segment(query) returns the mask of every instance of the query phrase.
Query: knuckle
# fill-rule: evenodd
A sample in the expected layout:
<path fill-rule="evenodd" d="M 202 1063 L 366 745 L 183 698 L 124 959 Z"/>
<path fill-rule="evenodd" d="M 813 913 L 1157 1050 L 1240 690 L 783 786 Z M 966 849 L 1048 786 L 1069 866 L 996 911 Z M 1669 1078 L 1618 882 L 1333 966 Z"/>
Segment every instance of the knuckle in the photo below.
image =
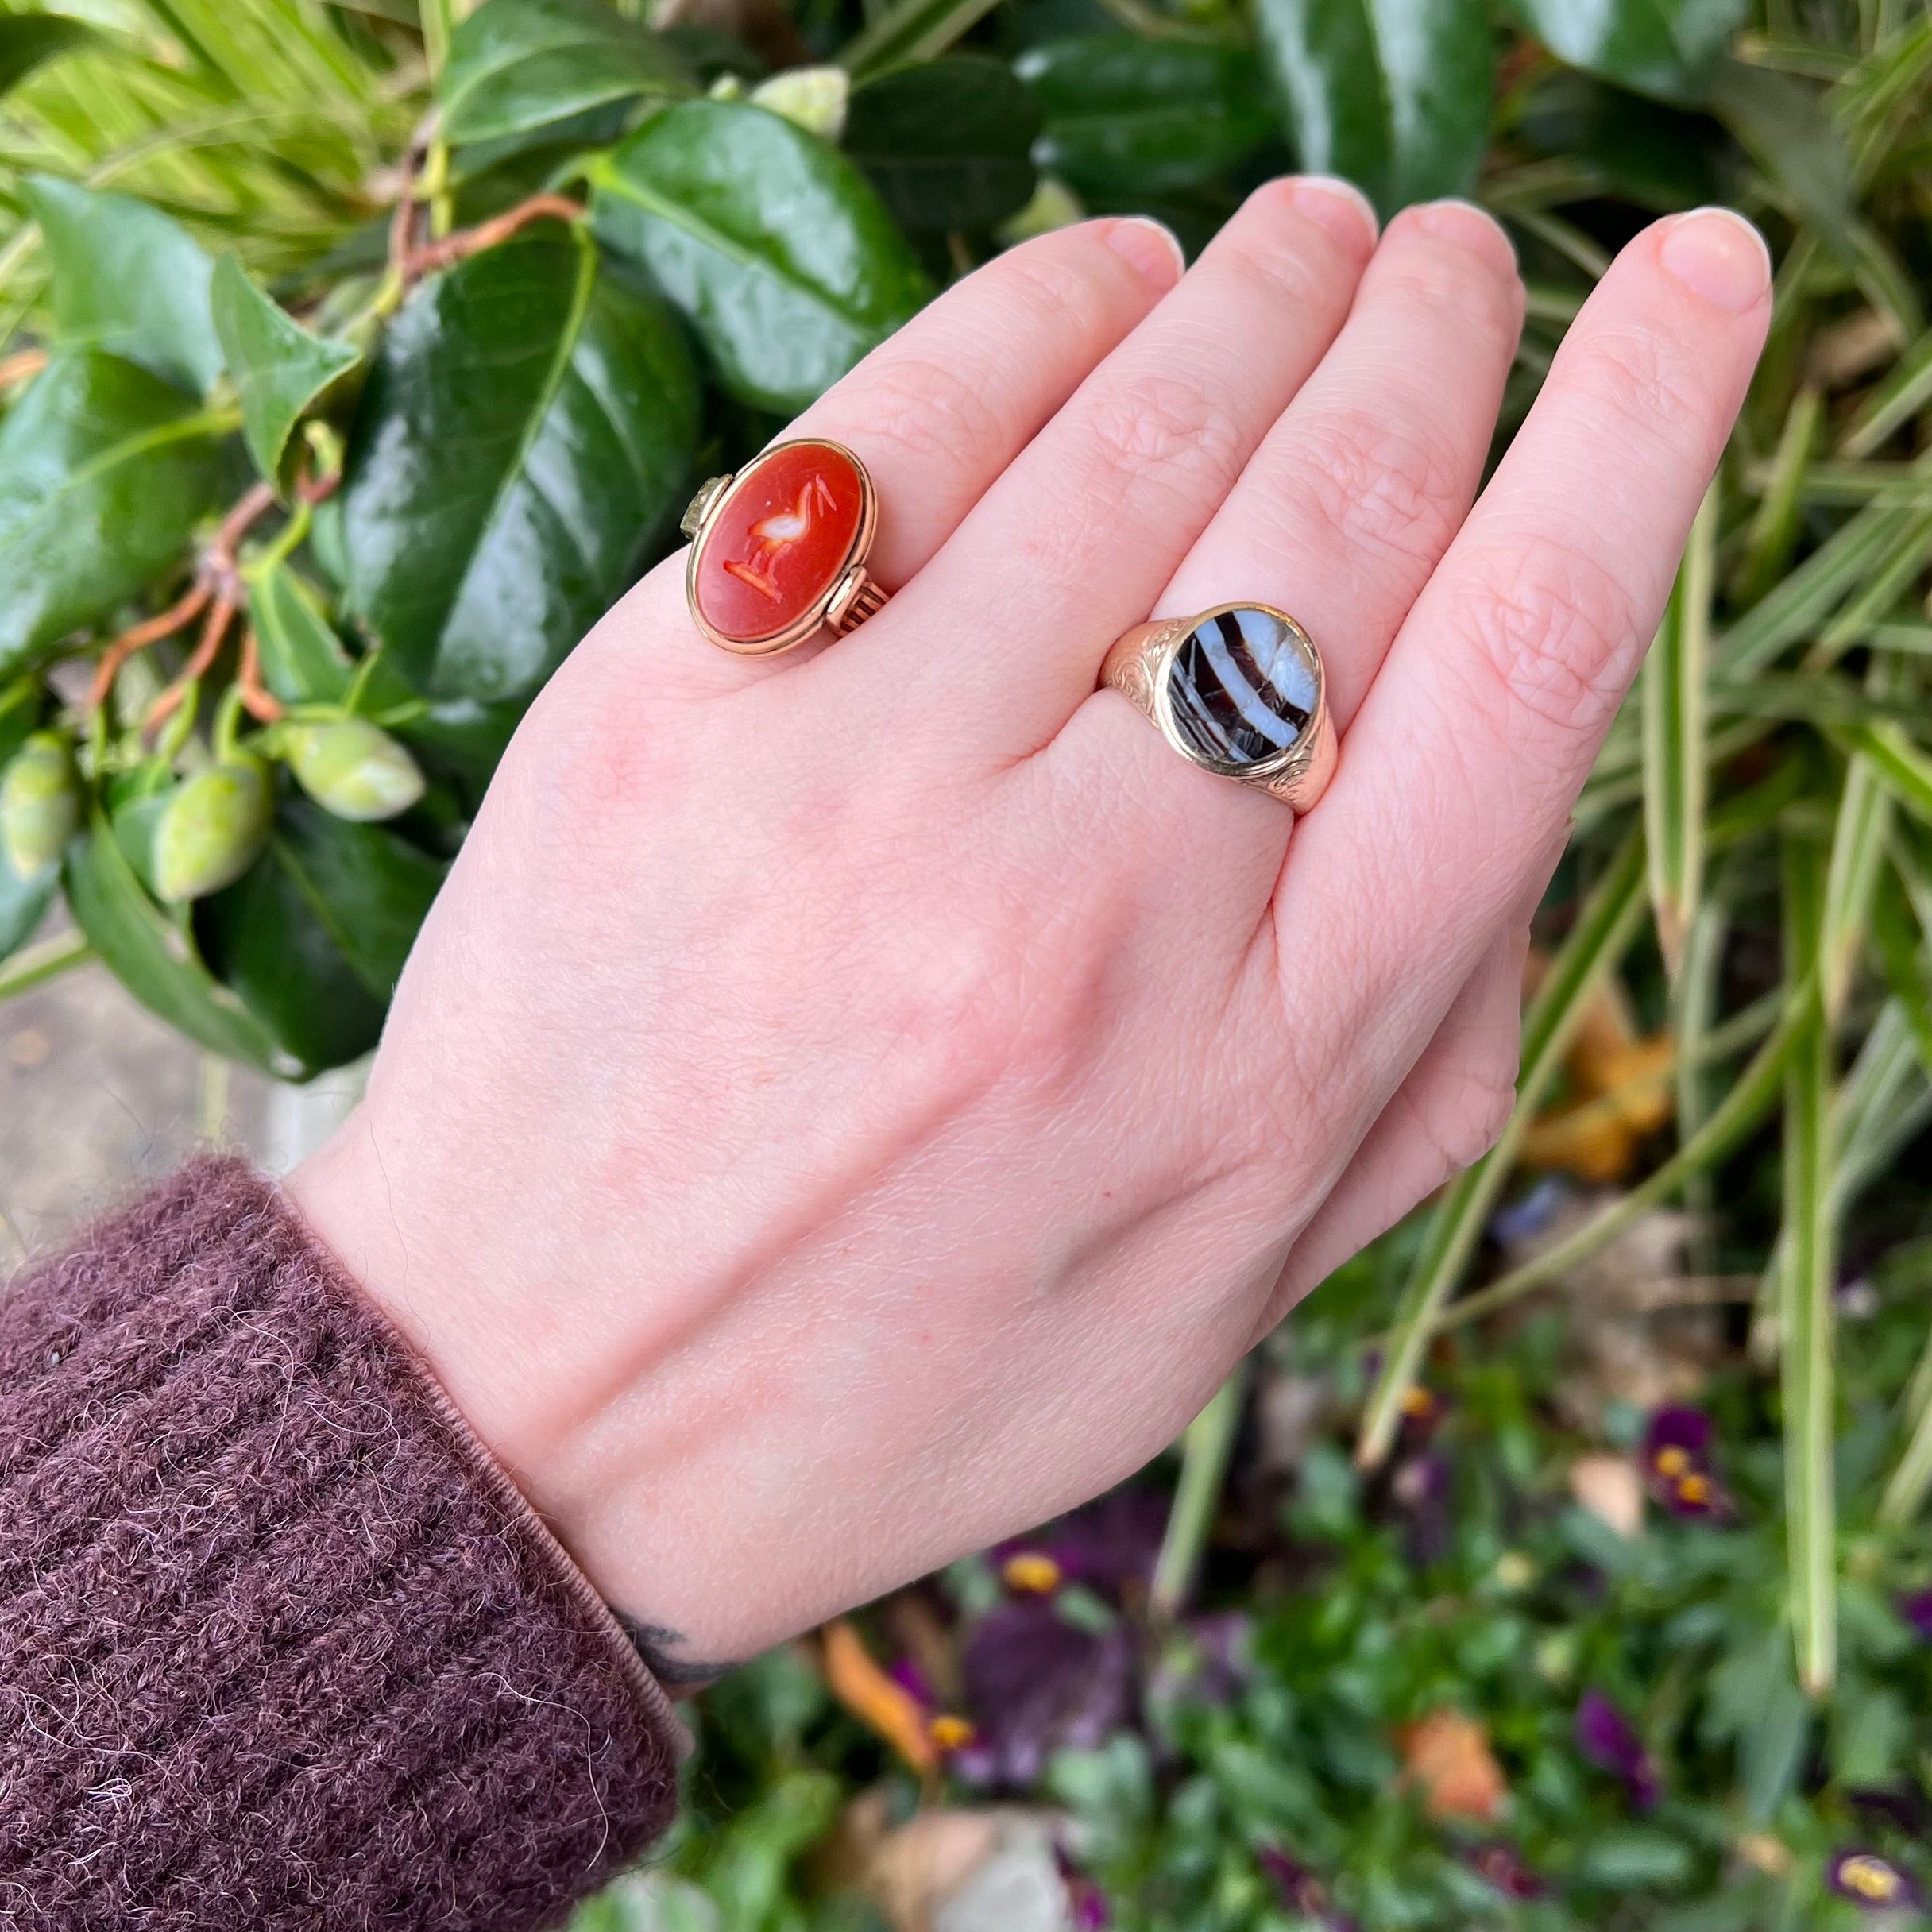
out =
<path fill-rule="evenodd" d="M 1341 557 L 1362 550 L 1391 561 L 1432 566 L 1444 543 L 1464 485 L 1459 464 L 1442 431 L 1423 419 L 1400 423 L 1366 407 L 1354 407 L 1318 415 L 1298 431 L 1293 480 L 1281 486 L 1300 499 L 1289 511 L 1298 509 L 1315 524 L 1316 543 Z"/>
<path fill-rule="evenodd" d="M 1138 491 L 1151 485 L 1182 488 L 1201 475 L 1231 476 L 1238 466 L 1242 439 L 1231 417 L 1197 384 L 1181 377 L 1145 374 L 1130 383 L 1109 384 L 1104 394 L 1095 398 L 1087 421 L 1087 433 L 1099 469 L 1124 485 Z"/>
<path fill-rule="evenodd" d="M 1583 393 L 1593 397 L 1609 417 L 1613 431 L 1654 436 L 1660 431 L 1676 439 L 1696 432 L 1706 410 L 1683 381 L 1680 361 L 1665 338 L 1649 328 L 1630 327 L 1594 334 L 1579 346 L 1578 363 L 1571 373 Z"/>
<path fill-rule="evenodd" d="M 948 361 L 909 355 L 883 366 L 867 386 L 863 402 L 862 427 L 854 425 L 866 442 L 886 444 L 918 463 L 938 465 L 943 474 L 956 463 L 961 449 L 999 448 L 1005 443 L 998 413 L 981 386 L 967 379 Z"/>
<path fill-rule="evenodd" d="M 1524 722 L 1552 729 L 1564 738 L 1590 743 L 1606 728 L 1621 701 L 1642 638 L 1631 593 L 1605 567 L 1580 550 L 1547 545 L 1496 558 L 1485 594 L 1459 604 L 1455 622 L 1469 649 L 1455 655 L 1471 686 L 1469 695 L 1480 715 L 1490 718 L 1501 741 L 1513 743 Z"/>

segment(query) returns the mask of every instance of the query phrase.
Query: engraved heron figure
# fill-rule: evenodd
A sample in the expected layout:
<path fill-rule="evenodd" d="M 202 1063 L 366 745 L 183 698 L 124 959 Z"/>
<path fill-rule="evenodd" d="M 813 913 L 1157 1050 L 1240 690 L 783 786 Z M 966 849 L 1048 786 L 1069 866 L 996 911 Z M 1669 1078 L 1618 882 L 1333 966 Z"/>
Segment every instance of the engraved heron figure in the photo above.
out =
<path fill-rule="evenodd" d="M 758 541 L 750 556 L 743 561 L 728 560 L 723 564 L 724 570 L 774 603 L 782 601 L 782 593 L 772 573 L 779 556 L 810 535 L 817 512 L 835 508 L 835 498 L 823 475 L 815 474 L 802 485 L 791 508 L 775 512 L 752 525 L 749 534 Z"/>

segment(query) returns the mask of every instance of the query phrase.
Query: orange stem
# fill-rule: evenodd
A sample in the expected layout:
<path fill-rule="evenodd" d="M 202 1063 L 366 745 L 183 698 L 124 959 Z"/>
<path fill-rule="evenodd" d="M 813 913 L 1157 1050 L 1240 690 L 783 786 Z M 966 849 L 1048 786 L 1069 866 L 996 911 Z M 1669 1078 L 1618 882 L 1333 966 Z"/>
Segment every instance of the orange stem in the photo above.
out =
<path fill-rule="evenodd" d="M 211 593 L 206 583 L 198 583 L 169 609 L 132 627 L 116 637 L 106 647 L 97 665 L 87 699 L 91 708 L 97 708 L 106 701 L 121 666 L 130 657 L 157 641 L 175 633 L 193 620 L 209 600 Z"/>
<path fill-rule="evenodd" d="M 242 703 L 251 716 L 263 723 L 272 723 L 284 716 L 284 705 L 261 682 L 259 642 L 253 626 L 245 628 L 237 681 Z"/>
<path fill-rule="evenodd" d="M 404 272 L 412 280 L 442 269 L 498 245 L 532 222 L 550 218 L 570 223 L 584 217 L 585 208 L 563 196 L 549 193 L 536 195 L 493 218 L 411 253 L 405 259 Z"/>
<path fill-rule="evenodd" d="M 197 645 L 176 679 L 156 698 L 145 721 L 145 728 L 151 732 L 175 711 L 184 701 L 189 686 L 207 673 L 218 655 L 237 607 L 235 597 L 225 588 L 217 596 L 206 620 Z"/>

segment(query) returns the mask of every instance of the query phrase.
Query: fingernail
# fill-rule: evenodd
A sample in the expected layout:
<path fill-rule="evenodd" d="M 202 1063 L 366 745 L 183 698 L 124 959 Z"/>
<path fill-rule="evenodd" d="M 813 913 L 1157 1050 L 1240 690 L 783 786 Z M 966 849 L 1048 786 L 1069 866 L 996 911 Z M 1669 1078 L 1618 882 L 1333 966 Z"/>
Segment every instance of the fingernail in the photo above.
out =
<path fill-rule="evenodd" d="M 1428 233 L 1470 249 L 1502 272 L 1513 275 L 1517 272 L 1517 255 L 1513 244 L 1501 225 L 1486 211 L 1463 199 L 1449 199 L 1421 206 L 1413 211 L 1413 219 Z"/>
<path fill-rule="evenodd" d="M 1129 261 L 1146 284 L 1162 292 L 1172 288 L 1185 272 L 1185 257 L 1177 238 L 1165 224 L 1147 217 L 1133 216 L 1119 219 L 1111 225 L 1107 236 L 1107 244 Z"/>
<path fill-rule="evenodd" d="M 1292 179 L 1289 197 L 1295 209 L 1320 225 L 1344 246 L 1358 253 L 1373 248 L 1379 232 L 1378 217 L 1368 197 L 1354 184 L 1337 176 L 1308 176 Z"/>
<path fill-rule="evenodd" d="M 1702 298 L 1728 311 L 1741 314 L 1761 299 L 1770 282 L 1772 267 L 1768 247 L 1756 226 L 1729 208 L 1713 207 L 1693 211 L 1673 220 L 1660 249 L 1659 261 L 1669 274 Z"/>

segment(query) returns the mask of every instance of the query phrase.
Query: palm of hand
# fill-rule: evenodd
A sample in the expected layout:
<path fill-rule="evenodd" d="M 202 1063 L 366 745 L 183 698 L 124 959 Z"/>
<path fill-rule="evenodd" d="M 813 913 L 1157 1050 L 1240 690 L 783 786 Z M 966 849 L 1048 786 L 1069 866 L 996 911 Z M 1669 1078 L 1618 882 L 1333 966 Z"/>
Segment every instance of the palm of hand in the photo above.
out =
<path fill-rule="evenodd" d="M 1532 417 L 1471 514 L 1520 317 L 1521 291 L 1501 233 L 1459 204 L 1405 214 L 1381 242 L 1341 190 L 1308 182 L 1262 190 L 1179 286 L 1165 238 L 1141 223 L 1093 222 L 1016 249 L 949 293 L 801 419 L 865 458 L 884 504 L 875 571 L 900 591 L 889 609 L 820 655 L 752 663 L 709 650 L 684 615 L 679 559 L 656 570 L 574 655 L 526 722 L 408 972 L 364 1110 L 294 1184 L 304 1211 L 405 1328 L 611 1600 L 714 1658 L 749 1651 L 1099 1490 L 1160 1448 L 1288 1302 L 1488 1144 L 1513 1080 L 1521 936 L 1593 755 L 1658 620 L 1679 549 L 1748 381 L 1768 310 L 1760 245 L 1725 217 L 1689 218 L 1633 242 L 1574 329 Z M 1181 762 L 1095 671 L 1122 629 L 1240 597 L 1293 610 L 1323 648 L 1345 752 L 1331 791 L 1308 820 Z"/>

